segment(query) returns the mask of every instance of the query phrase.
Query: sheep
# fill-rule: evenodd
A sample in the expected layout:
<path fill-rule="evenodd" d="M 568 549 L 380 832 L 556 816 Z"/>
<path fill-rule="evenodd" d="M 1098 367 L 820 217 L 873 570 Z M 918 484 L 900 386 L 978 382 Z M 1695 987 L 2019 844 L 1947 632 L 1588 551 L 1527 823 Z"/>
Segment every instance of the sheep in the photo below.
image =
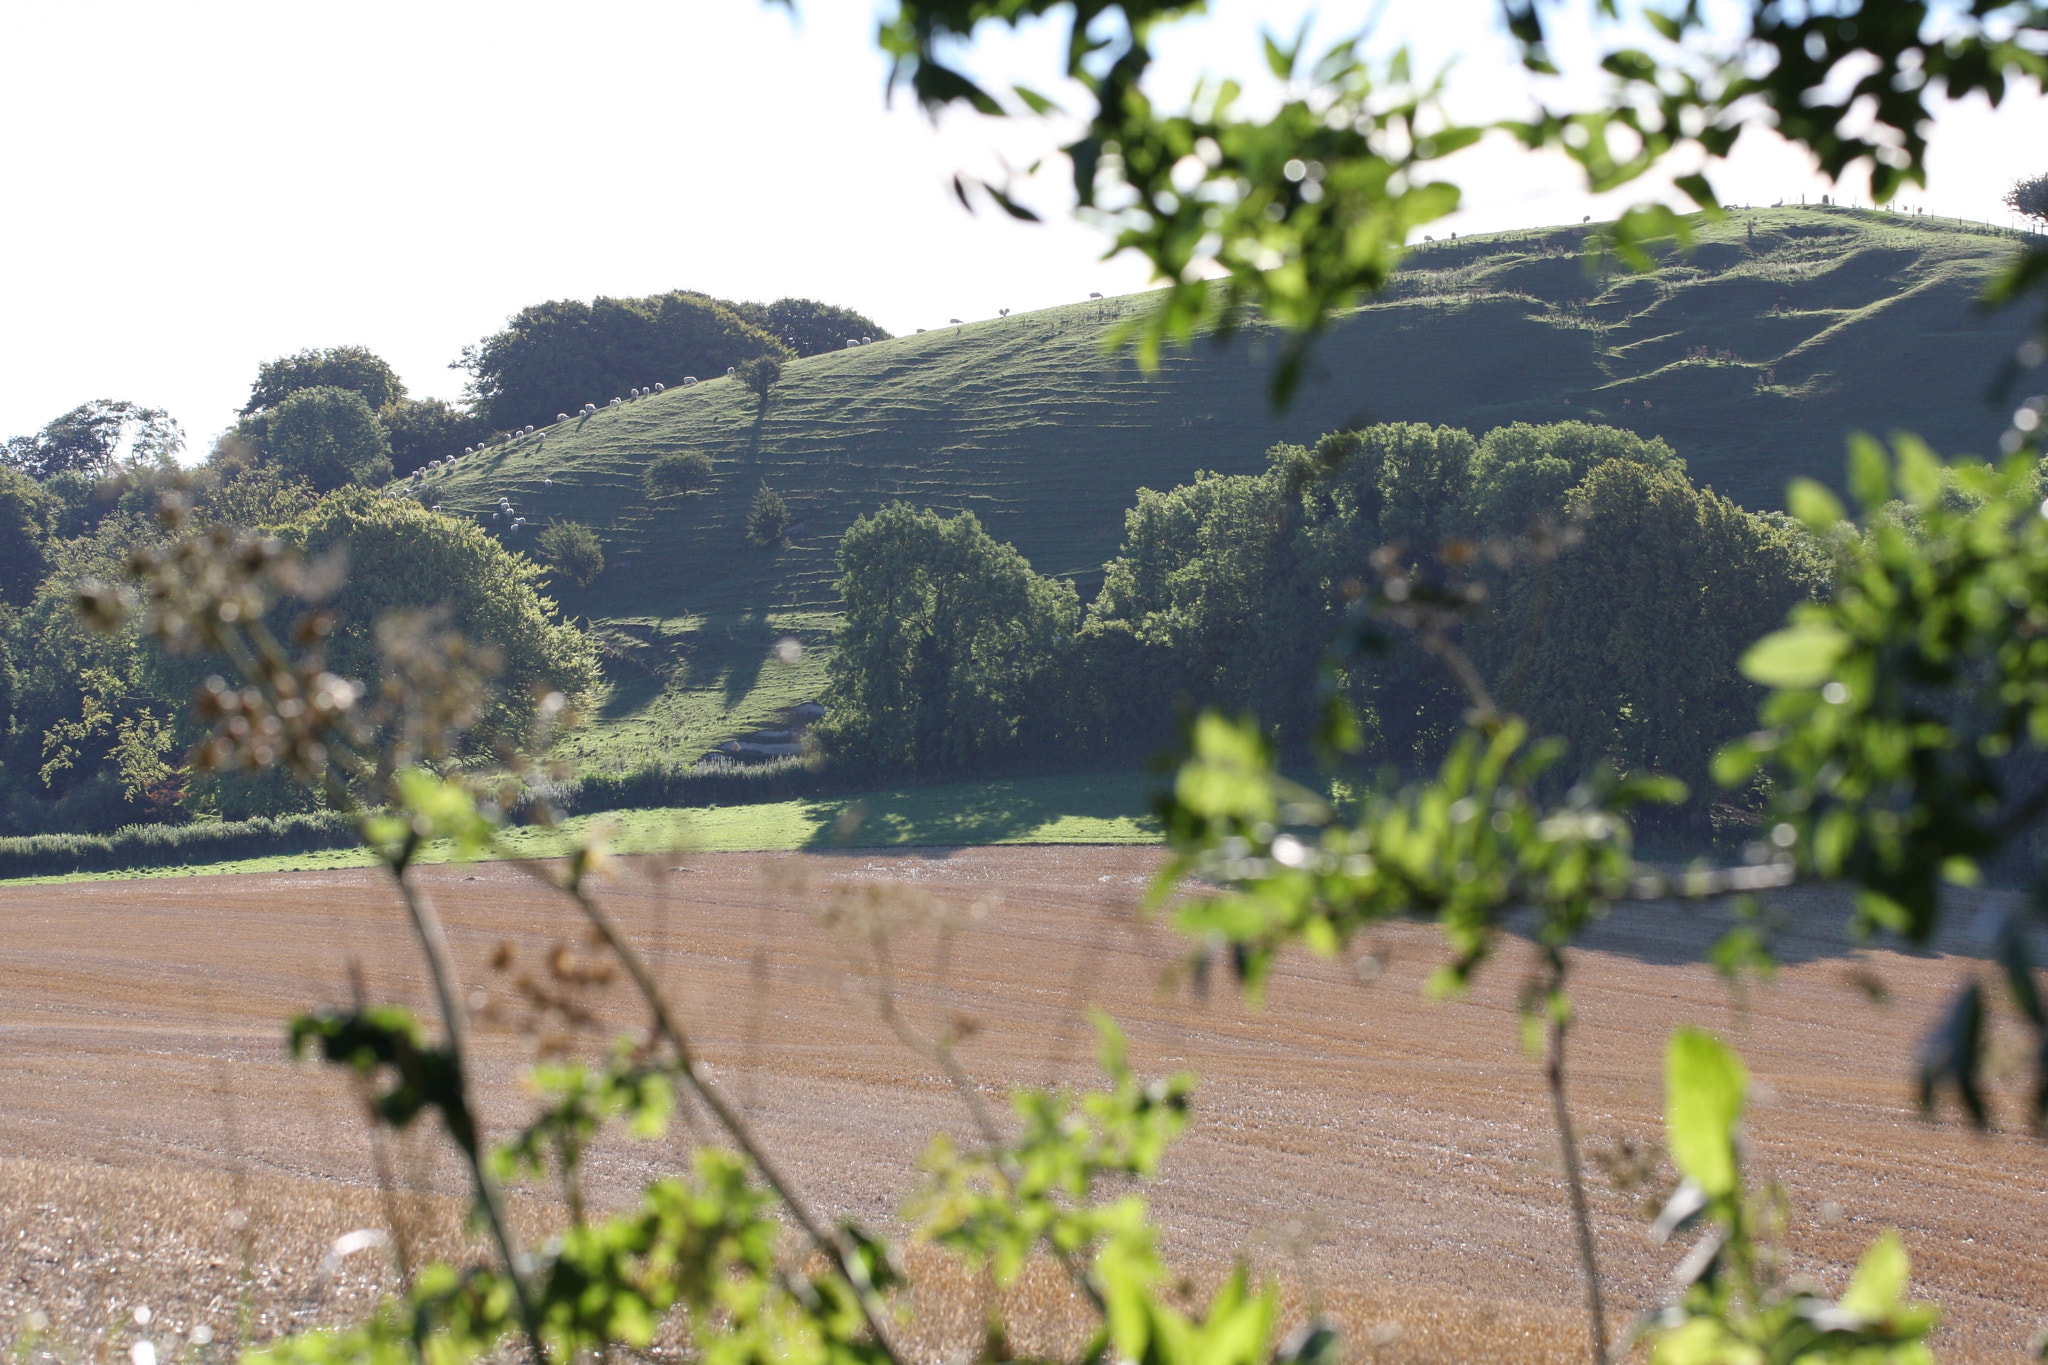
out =
<path fill-rule="evenodd" d="M 622 405 L 623 401 L 620 397 L 614 397 L 607 406 L 614 407 Z"/>
<path fill-rule="evenodd" d="M 737 366 L 729 366 L 726 372 L 726 377 L 732 377 L 736 376 L 737 370 Z"/>
<path fill-rule="evenodd" d="M 699 381 L 695 375 L 684 376 L 682 383 L 684 387 L 696 385 Z"/>
<path fill-rule="evenodd" d="M 472 452 L 473 447 L 469 446 L 465 446 L 463 453 L 466 455 Z M 437 467 L 441 461 L 437 460 L 433 462 Z"/>
<path fill-rule="evenodd" d="M 1089 293 L 1089 298 L 1092 300 L 1101 300 L 1103 297 L 1102 292 L 1097 291 Z"/>
<path fill-rule="evenodd" d="M 853 349 L 861 344 L 859 340 L 848 338 L 845 343 L 845 349 Z"/>
<path fill-rule="evenodd" d="M 665 392 L 665 384 L 658 382 L 653 387 L 654 393 L 659 394 Z"/>
<path fill-rule="evenodd" d="M 567 422 L 569 418 L 567 413 L 557 413 L 556 424 Z"/>
<path fill-rule="evenodd" d="M 629 397 L 636 400 L 641 396 L 641 390 L 636 387 L 629 389 Z"/>
<path fill-rule="evenodd" d="M 536 428 L 534 424 L 527 424 L 524 429 L 524 434 L 531 434 L 535 432 Z"/>
<path fill-rule="evenodd" d="M 962 325 L 962 319 L 955 317 L 949 319 L 949 323 L 956 325 Z"/>
<path fill-rule="evenodd" d="M 916 329 L 916 333 L 920 335 L 925 334 L 927 329 L 921 328 Z"/>

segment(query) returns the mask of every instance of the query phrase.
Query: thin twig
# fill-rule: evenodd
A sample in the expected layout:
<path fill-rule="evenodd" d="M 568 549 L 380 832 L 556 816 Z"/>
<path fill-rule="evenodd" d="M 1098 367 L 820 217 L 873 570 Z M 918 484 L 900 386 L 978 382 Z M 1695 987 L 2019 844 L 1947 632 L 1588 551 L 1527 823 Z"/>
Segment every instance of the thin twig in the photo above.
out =
<path fill-rule="evenodd" d="M 841 1278 L 852 1290 L 878 1346 L 894 1365 L 903 1365 L 902 1357 L 883 1326 L 887 1313 L 865 1269 L 850 1255 L 842 1241 L 822 1225 L 720 1090 L 700 1071 L 689 1043 L 673 1019 L 664 995 L 640 956 L 578 877 L 563 886 L 633 979 L 651 1014 L 655 1030 L 675 1054 L 677 1069 L 767 1184 L 774 1190 L 808 1239 L 832 1261 Z"/>
<path fill-rule="evenodd" d="M 1545 1072 L 1559 1138 L 1585 1286 L 1593 1365 L 1605 1365 L 1608 1346 L 1606 1318 L 1596 1246 L 1567 1098 L 1565 1079 L 1565 1049 L 1569 1020 L 1564 1011 L 1551 1007 L 1548 1051 Z M 1550 998 L 1553 1002 L 1563 987 L 1564 965 L 1562 950 L 1551 950 Z"/>
<path fill-rule="evenodd" d="M 905 1046 L 939 1066 L 962 1098 L 982 1136 L 986 1154 L 1013 1195 L 1022 1184 L 1025 1173 L 1004 1145 L 1002 1135 L 976 1086 L 947 1043 L 937 1038 L 927 1039 L 918 1034 L 895 1008 L 893 978 L 885 935 L 878 931 L 872 938 L 878 967 L 878 1011 Z M 1107 1305 L 1100 1291 L 1071 1253 L 1048 1242 L 1048 1247 L 1078 1289 L 1087 1297 L 1099 1315 L 1107 1316 Z"/>
<path fill-rule="evenodd" d="M 535 1365 L 547 1365 L 548 1357 L 531 1291 L 526 1281 L 524 1260 L 504 1209 L 502 1197 L 483 1160 L 480 1138 L 475 1129 L 467 1076 L 466 1029 L 444 932 L 428 898 L 415 886 L 410 877 L 410 856 L 417 844 L 417 835 L 409 835 L 401 855 L 389 865 L 429 970 L 453 1064 L 452 1068 L 458 1103 L 470 1117 L 471 1130 L 467 1135 L 451 1133 L 464 1153 L 478 1200 L 511 1282 Z"/>

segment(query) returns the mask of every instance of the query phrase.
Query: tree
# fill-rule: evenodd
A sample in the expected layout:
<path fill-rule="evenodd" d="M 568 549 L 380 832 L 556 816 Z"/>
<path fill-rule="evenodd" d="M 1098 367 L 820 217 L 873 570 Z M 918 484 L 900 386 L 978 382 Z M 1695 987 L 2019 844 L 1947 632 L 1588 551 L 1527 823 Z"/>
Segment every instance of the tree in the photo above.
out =
<path fill-rule="evenodd" d="M 240 412 L 249 417 L 275 408 L 296 391 L 318 388 L 341 388 L 359 394 L 373 412 L 381 412 L 406 398 L 405 386 L 388 363 L 363 347 L 345 346 L 323 349 L 309 349 L 261 364 L 248 401 Z"/>
<path fill-rule="evenodd" d="M 2006 193 L 2002 201 L 2015 212 L 2033 219 L 2048 222 L 2048 172 L 2016 181 Z"/>
<path fill-rule="evenodd" d="M 556 411 L 576 411 L 586 400 L 601 403 L 656 382 L 674 385 L 687 375 L 713 376 L 756 356 L 790 354 L 779 340 L 708 297 L 678 291 L 644 298 L 551 301 L 521 310 L 506 329 L 465 350 L 461 364 L 471 373 L 470 394 L 477 417 L 492 429 L 551 422 Z"/>
<path fill-rule="evenodd" d="M 537 539 L 543 559 L 579 588 L 587 588 L 604 571 L 603 543 L 591 528 L 577 521 L 550 522 Z"/>
<path fill-rule="evenodd" d="M 497 655 L 497 684 L 490 709 L 476 735 L 477 743 L 517 742 L 532 730 L 543 696 L 552 691 L 575 699 L 596 683 L 595 655 L 588 638 L 557 615 L 554 603 L 536 591 L 541 569 L 523 556 L 508 550 L 473 522 L 431 512 L 408 499 L 385 498 L 365 487 L 345 487 L 331 494 L 279 535 L 315 562 L 338 550 L 346 564 L 346 583 L 324 604 L 342 623 L 328 651 L 332 667 L 346 676 L 367 680 L 378 676 L 377 623 L 396 614 L 425 614 L 459 630 L 471 642 Z"/>
<path fill-rule="evenodd" d="M 768 546 L 778 542 L 789 523 L 790 515 L 784 499 L 763 482 L 750 505 L 745 525 L 746 538 L 752 543 L 761 546 Z"/>
<path fill-rule="evenodd" d="M 125 458 L 130 463 L 147 465 L 172 464 L 184 446 L 183 431 L 167 412 L 126 401 L 105 399 L 88 402 L 56 418 L 34 436 L 11 438 L 4 447 L 4 463 L 40 482 L 65 473 L 99 479 L 112 471 Z"/>
<path fill-rule="evenodd" d="M 0 467 L 0 603 L 22 608 L 30 601 L 49 570 L 49 544 L 57 501 L 26 475 Z"/>
<path fill-rule="evenodd" d="M 335 387 L 319 387 L 292 392 L 262 419 L 267 454 L 289 475 L 306 481 L 323 493 L 348 483 L 379 484 L 392 477 L 391 449 L 387 434 L 365 399 L 354 391 Z"/>
<path fill-rule="evenodd" d="M 442 400 L 401 398 L 381 408 L 378 415 L 389 436 L 394 474 L 402 477 L 485 437 L 487 428 L 478 418 Z"/>
<path fill-rule="evenodd" d="M 743 362 L 736 368 L 736 377 L 741 384 L 757 396 L 757 412 L 764 413 L 770 392 L 781 377 L 782 365 L 781 360 L 773 356 L 762 355 Z"/>
<path fill-rule="evenodd" d="M 828 670 L 831 681 L 821 742 L 833 756 L 856 766 L 914 772 L 956 770 L 976 761 L 1014 752 L 1030 735 L 1046 733 L 1057 717 L 1061 667 L 1069 654 L 1081 612 L 1073 585 L 1042 578 L 1013 548 L 993 541 L 970 512 L 943 519 L 936 512 L 895 503 L 855 522 L 841 540 L 838 556 L 846 614 Z"/>
<path fill-rule="evenodd" d="M 782 341 L 796 356 L 805 357 L 842 350 L 849 340 L 887 340 L 891 335 L 864 314 L 808 299 L 785 298 L 770 304 L 730 303 L 726 306 L 750 323 Z"/>
<path fill-rule="evenodd" d="M 1564 513 L 1578 540 L 1552 560 L 1517 571 L 1494 595 L 1498 609 L 1472 628 L 1474 657 L 1502 691 L 1501 700 L 1543 731 L 1570 740 L 1575 767 L 1610 762 L 1623 772 L 1675 774 L 1699 792 L 1712 791 L 1711 760 L 1718 745 L 1750 724 L 1763 693 L 1737 671 L 1742 652 L 1798 603 L 1817 597 L 1827 584 L 1828 561 L 1810 536 L 1795 525 L 1750 514 L 1723 497 L 1692 484 L 1678 466 L 1614 458 L 1593 468 L 1565 499 Z"/>
<path fill-rule="evenodd" d="M 667 497 L 701 492 L 710 486 L 714 472 L 713 461 L 701 451 L 667 451 L 650 463 L 643 480 L 648 498 Z"/>

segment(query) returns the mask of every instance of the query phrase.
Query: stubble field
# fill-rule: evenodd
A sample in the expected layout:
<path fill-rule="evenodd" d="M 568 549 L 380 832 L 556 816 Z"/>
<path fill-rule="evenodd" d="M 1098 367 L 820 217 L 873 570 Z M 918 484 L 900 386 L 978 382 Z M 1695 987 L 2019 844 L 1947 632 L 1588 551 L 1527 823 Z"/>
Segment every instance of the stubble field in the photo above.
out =
<path fill-rule="evenodd" d="M 1092 1075 L 1088 1008 L 1105 1008 L 1125 1026 L 1140 1070 L 1199 1073 L 1195 1120 L 1152 1192 L 1169 1254 L 1199 1290 L 1240 1255 L 1343 1322 L 1354 1362 L 1581 1359 L 1580 1288 L 1541 1075 L 1521 1053 L 1515 1011 L 1522 948 L 1511 938 L 1470 1001 L 1427 1002 L 1420 983 L 1440 956 L 1428 926 L 1384 928 L 1355 962 L 1286 961 L 1257 1012 L 1228 989 L 1164 985 L 1187 945 L 1134 910 L 1160 854 L 1151 848 L 1034 847 L 835 854 L 689 854 L 621 867 L 606 898 L 654 959 L 705 1056 L 821 1210 L 890 1230 L 930 1134 L 967 1127 L 960 1097 L 877 1019 L 874 941 L 885 930 L 897 1001 L 913 1025 L 969 1024 L 960 1057 L 987 1091 Z M 146 1334 L 166 1361 L 221 1358 L 239 1342 L 361 1311 L 392 1273 L 372 1250 L 320 1272 L 334 1239 L 356 1228 L 395 1226 L 407 1255 L 462 1254 L 460 1174 L 426 1132 L 374 1147 L 348 1079 L 284 1059 L 282 1022 L 298 1009 L 349 999 L 353 963 L 369 997 L 425 1004 L 398 910 L 373 870 L 0 889 L 0 1336 L 47 1319 L 46 1347 L 65 1360 L 116 1361 Z M 2018 1133 L 1982 1135 L 1916 1118 L 1904 1083 L 1914 1039 L 1969 961 L 1953 955 L 1843 950 L 1836 907 L 1796 900 L 1777 983 L 1736 995 L 1699 960 L 1717 926 L 1697 913 L 1652 908 L 1604 930 L 1577 959 L 1573 1097 L 1586 1150 L 1596 1157 L 1657 1138 L 1661 1039 L 1678 1022 L 1713 1027 L 1745 1053 L 1760 1092 L 1748 1126 L 1753 1172 L 1785 1181 L 1796 1220 L 1793 1264 L 1838 1289 L 1858 1249 L 1886 1225 L 1899 1227 L 1914 1258 L 1916 1290 L 1948 1308 L 1938 1348 L 1946 1359 L 2016 1359 L 2048 1316 L 2038 1245 L 2048 1209 L 2048 1147 Z M 478 1004 L 486 1114 L 501 1129 L 524 1111 L 516 1076 L 534 1051 L 507 984 L 573 933 L 559 898 L 519 866 L 424 869 Z M 1635 1195 L 1610 1188 L 1594 1164 L 1603 1266 L 1623 1318 L 1655 1302 L 1682 1248 L 1649 1245 Z M 981 1284 L 917 1252 L 926 1283 L 911 1336 L 924 1359 L 941 1360 L 977 1336 L 986 1304 Z M 1071 1343 L 1086 1324 L 1073 1295 L 1051 1274 L 1029 1278 L 1008 1304 L 1020 1349 Z M 666 1142 L 606 1144 L 593 1156 L 592 1201 L 618 1203 L 694 1142 L 688 1113 Z M 517 1208 L 530 1235 L 560 1221 L 547 1190 L 531 1190 Z M 636 1022 L 622 999 L 609 1004 L 608 1033 Z M 515 969 L 493 974 L 488 959 L 509 942 Z"/>

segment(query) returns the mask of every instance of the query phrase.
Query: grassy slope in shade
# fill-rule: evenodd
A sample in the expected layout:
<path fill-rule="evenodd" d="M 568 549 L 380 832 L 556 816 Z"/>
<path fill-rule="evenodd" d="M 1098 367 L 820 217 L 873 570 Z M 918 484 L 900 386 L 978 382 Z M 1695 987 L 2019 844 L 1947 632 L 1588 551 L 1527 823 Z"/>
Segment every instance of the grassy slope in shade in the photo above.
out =
<path fill-rule="evenodd" d="M 609 824 L 615 831 L 614 848 L 623 855 L 674 850 L 680 853 L 967 846 L 993 844 L 1119 844 L 1156 842 L 1158 823 L 1146 814 L 1150 781 L 1140 774 L 1093 774 L 912 787 L 849 797 L 702 808 L 637 810 L 578 817 L 557 829 L 519 828 L 505 834 L 506 854 L 521 857 L 551 857 L 592 824 Z M 373 866 L 374 859 L 360 847 L 193 865 L 18 879 L 5 885 L 242 873 L 270 873 Z M 433 844 L 418 859 L 429 864 L 449 861 L 449 848 Z"/>
<path fill-rule="evenodd" d="M 1581 250 L 1583 228 L 1530 231 L 1436 244 L 1417 253 L 1388 292 L 1333 329 L 1316 350 L 1316 373 L 1286 414 L 1268 411 L 1263 339 L 1254 331 L 1226 350 L 1202 344 L 1145 376 L 1126 354 L 1104 355 L 1102 336 L 1145 304 L 1143 297 L 1083 304 L 918 335 L 791 363 L 763 411 L 739 384 L 719 378 L 558 426 L 428 479 L 425 501 L 488 519 L 502 493 L 534 527 L 554 518 L 587 521 L 605 537 L 610 568 L 589 590 L 563 594 L 567 611 L 613 622 L 647 642 L 645 668 L 626 669 L 573 752 L 596 768 L 695 756 L 704 746 L 818 690 L 818 650 L 796 671 L 761 662 L 782 633 L 821 645 L 838 604 L 833 584 L 835 540 L 854 519 L 893 499 L 976 514 L 1042 571 L 1094 588 L 1140 485 L 1166 489 L 1199 471 L 1256 472 L 1269 445 L 1371 420 L 1419 420 L 1484 430 L 1507 422 L 1584 418 L 1667 437 L 1698 479 L 1752 507 L 1776 507 L 1795 473 L 1840 484 L 1845 432 L 1916 430 L 1946 454 L 1990 451 L 2005 421 L 1985 400 L 1987 384 L 2031 322 L 2024 311 L 1986 318 L 1972 304 L 1988 274 L 2014 250 L 2010 237 L 1947 222 L 1844 209 L 1737 210 L 1654 277 L 1590 272 Z M 655 455 L 680 448 L 706 451 L 717 465 L 711 492 L 650 507 L 640 477 Z M 794 524 L 786 545 L 766 550 L 744 543 L 745 511 L 763 482 L 787 498 Z"/>

